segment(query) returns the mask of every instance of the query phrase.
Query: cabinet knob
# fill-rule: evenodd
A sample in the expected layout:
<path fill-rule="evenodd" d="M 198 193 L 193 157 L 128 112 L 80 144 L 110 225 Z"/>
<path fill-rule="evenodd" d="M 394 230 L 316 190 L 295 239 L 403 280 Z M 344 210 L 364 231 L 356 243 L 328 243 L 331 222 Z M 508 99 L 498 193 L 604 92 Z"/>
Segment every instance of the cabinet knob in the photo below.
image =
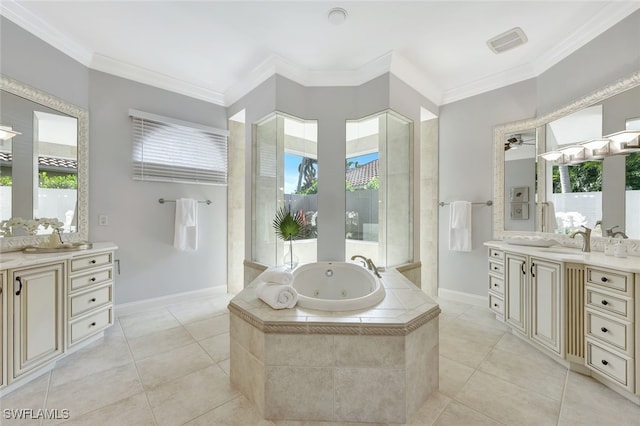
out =
<path fill-rule="evenodd" d="M 92 298 L 91 300 L 90 298 L 90 302 L 96 302 L 96 298 Z"/>
<path fill-rule="evenodd" d="M 498 307 L 499 305 L 494 303 L 494 307 Z"/>
<path fill-rule="evenodd" d="M 601 363 L 606 366 L 607 364 L 608 366 L 608 361 L 604 360 L 602 360 Z"/>
<path fill-rule="evenodd" d="M 601 276 L 601 281 L 603 282 L 607 282 L 609 281 L 608 278 L 603 276 L 602 278 Z"/>
<path fill-rule="evenodd" d="M 606 327 L 601 327 L 601 331 L 605 333 L 609 331 L 608 330 Z"/>
<path fill-rule="evenodd" d="M 602 299 L 601 304 L 606 306 L 607 304 L 608 306 L 608 302 L 607 300 L 603 300 Z"/>
<path fill-rule="evenodd" d="M 89 325 L 93 327 L 94 326 L 96 326 L 96 322 L 93 322 Z"/>
<path fill-rule="evenodd" d="M 494 283 L 494 287 L 499 287 L 497 286 L 499 285 Z"/>
<path fill-rule="evenodd" d="M 97 262 L 95 261 L 97 260 L 93 259 L 88 263 L 94 264 Z"/>
<path fill-rule="evenodd" d="M 21 292 L 23 286 L 22 282 L 21 277 L 16 277 L 16 281 L 19 283 L 19 287 L 15 294 L 17 296 L 18 296 L 22 293 Z"/>
<path fill-rule="evenodd" d="M 91 277 L 89 281 L 94 282 L 97 280 L 95 279 L 97 278 L 93 277 L 92 278 Z"/>

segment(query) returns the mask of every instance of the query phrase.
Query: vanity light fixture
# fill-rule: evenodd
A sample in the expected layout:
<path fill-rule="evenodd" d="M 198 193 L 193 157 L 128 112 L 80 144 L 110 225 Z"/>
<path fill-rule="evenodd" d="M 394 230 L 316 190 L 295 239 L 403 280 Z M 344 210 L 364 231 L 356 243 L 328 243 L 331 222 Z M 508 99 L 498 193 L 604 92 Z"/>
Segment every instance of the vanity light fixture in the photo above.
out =
<path fill-rule="evenodd" d="M 21 134 L 22 133 L 12 130 L 12 128 L 8 126 L 0 126 L 0 140 L 7 140 L 13 138 L 13 137 Z"/>
<path fill-rule="evenodd" d="M 594 160 L 602 159 L 607 156 L 608 156 L 610 152 L 609 148 L 610 140 L 602 138 L 587 141 L 580 144 L 586 148 L 586 158 L 589 160 L 593 159 Z"/>
<path fill-rule="evenodd" d="M 604 138 L 611 140 L 610 149 L 612 154 L 626 154 L 640 151 L 640 130 L 625 130 L 623 131 L 604 136 Z"/>
<path fill-rule="evenodd" d="M 560 160 L 564 156 L 563 152 L 559 151 L 551 151 L 539 155 L 539 156 L 548 161 L 556 161 Z"/>

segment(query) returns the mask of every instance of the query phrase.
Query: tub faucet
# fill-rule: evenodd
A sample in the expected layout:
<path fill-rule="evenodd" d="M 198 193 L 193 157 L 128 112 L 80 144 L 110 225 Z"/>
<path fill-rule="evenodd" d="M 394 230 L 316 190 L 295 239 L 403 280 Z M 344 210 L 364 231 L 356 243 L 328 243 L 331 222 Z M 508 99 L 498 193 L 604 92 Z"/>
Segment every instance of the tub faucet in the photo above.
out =
<path fill-rule="evenodd" d="M 619 236 L 624 239 L 626 239 L 629 237 L 622 231 L 618 231 L 614 232 L 614 229 L 620 227 L 617 225 L 613 226 L 613 227 L 606 229 L 606 235 L 609 237 L 615 238 L 618 236 Z"/>
<path fill-rule="evenodd" d="M 355 255 L 351 257 L 351 260 L 354 260 L 358 258 L 362 259 L 361 261 L 363 266 L 370 270 L 379 278 L 381 278 L 381 276 L 378 269 L 372 260 L 362 255 Z"/>
<path fill-rule="evenodd" d="M 585 231 L 576 231 L 570 234 L 570 238 L 575 238 L 576 235 L 581 235 L 583 238 L 583 244 L 582 251 L 585 252 L 590 252 L 590 245 L 591 229 L 584 226 L 580 226 L 585 229 L 583 230 Z"/>

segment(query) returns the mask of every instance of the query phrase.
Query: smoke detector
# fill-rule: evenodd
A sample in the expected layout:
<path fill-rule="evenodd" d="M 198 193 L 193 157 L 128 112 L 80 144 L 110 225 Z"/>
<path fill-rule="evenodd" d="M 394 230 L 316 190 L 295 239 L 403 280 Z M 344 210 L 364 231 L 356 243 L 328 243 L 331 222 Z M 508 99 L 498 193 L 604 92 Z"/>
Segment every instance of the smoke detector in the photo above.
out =
<path fill-rule="evenodd" d="M 487 40 L 488 47 L 496 54 L 506 51 L 526 43 L 528 39 L 522 28 L 516 27 Z"/>
<path fill-rule="evenodd" d="M 342 8 L 337 7 L 330 10 L 329 9 L 328 15 L 328 19 L 331 24 L 336 25 L 340 25 L 344 23 L 347 17 L 347 12 L 346 10 Z"/>

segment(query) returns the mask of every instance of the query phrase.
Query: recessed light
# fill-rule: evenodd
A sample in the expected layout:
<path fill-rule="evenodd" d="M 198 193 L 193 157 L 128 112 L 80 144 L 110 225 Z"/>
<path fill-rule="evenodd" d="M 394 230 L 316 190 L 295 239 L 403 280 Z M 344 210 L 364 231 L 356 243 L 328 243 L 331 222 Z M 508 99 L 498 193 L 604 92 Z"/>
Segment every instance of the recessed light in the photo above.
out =
<path fill-rule="evenodd" d="M 328 12 L 328 19 L 331 24 L 336 25 L 340 25 L 344 23 L 347 17 L 347 12 L 346 10 L 342 8 L 337 7 L 332 9 Z"/>

